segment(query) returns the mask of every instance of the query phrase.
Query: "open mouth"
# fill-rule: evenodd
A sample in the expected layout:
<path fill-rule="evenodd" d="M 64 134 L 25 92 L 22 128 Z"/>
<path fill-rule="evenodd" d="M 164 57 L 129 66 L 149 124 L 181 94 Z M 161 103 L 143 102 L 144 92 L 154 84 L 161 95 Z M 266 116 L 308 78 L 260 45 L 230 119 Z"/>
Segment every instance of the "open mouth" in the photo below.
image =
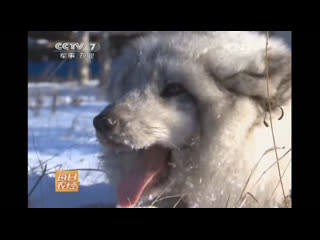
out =
<path fill-rule="evenodd" d="M 142 149 L 138 150 L 138 158 L 136 162 L 132 167 L 122 178 L 117 188 L 117 200 L 120 207 L 127 208 L 131 208 L 135 206 L 139 200 L 146 189 L 147 188 L 152 188 L 160 182 L 163 177 L 168 173 L 168 166 L 171 159 L 171 150 L 160 145 L 153 145 L 146 149 Z M 128 148 L 127 146 L 113 141 L 109 139 L 106 141 L 104 141 L 107 146 L 113 149 L 124 150 Z"/>
<path fill-rule="evenodd" d="M 121 180 L 117 190 L 117 195 L 118 203 L 121 207 L 128 208 L 134 207 L 136 205 L 144 191 L 147 187 L 156 182 L 155 180 L 159 178 L 163 173 L 166 169 L 170 160 L 170 150 L 159 145 L 155 145 L 146 149 L 140 150 L 138 160 L 134 166 Z"/>

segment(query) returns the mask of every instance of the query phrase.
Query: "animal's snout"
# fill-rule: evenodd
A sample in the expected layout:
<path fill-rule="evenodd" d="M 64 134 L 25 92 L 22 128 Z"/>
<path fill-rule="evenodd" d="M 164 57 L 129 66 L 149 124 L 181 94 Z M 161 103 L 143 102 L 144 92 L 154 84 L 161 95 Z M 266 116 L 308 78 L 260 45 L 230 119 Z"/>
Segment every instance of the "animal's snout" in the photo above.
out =
<path fill-rule="evenodd" d="M 94 126 L 96 130 L 101 131 L 109 131 L 113 129 L 117 125 L 118 121 L 113 118 L 106 116 L 102 115 L 104 114 L 100 114 L 94 118 L 93 123 Z"/>
<path fill-rule="evenodd" d="M 102 132 L 110 132 L 114 130 L 119 124 L 119 117 L 114 113 L 112 104 L 110 105 L 102 112 L 93 119 L 93 124 L 96 130 Z"/>

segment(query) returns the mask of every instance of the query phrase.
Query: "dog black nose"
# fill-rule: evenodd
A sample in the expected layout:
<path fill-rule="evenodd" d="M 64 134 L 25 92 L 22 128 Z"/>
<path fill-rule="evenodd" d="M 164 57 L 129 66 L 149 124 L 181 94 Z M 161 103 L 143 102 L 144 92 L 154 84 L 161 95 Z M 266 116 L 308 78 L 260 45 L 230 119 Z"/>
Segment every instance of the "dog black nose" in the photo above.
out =
<path fill-rule="evenodd" d="M 101 131 L 112 130 L 117 125 L 118 121 L 113 117 L 113 118 L 109 116 L 101 114 L 98 114 L 93 120 L 93 124 L 96 129 L 96 130 Z"/>
<path fill-rule="evenodd" d="M 114 114 L 112 110 L 112 106 L 108 106 L 103 112 L 96 116 L 93 120 L 93 124 L 96 130 L 104 132 L 114 130 L 117 125 L 118 125 L 119 121 L 118 117 Z"/>

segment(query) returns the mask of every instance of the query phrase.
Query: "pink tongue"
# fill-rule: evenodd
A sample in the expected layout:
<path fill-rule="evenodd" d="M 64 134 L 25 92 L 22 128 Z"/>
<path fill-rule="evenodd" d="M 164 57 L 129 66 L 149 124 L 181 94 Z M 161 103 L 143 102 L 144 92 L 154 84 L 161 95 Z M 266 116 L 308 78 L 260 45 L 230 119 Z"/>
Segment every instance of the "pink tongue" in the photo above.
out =
<path fill-rule="evenodd" d="M 121 181 L 118 187 L 117 196 L 119 205 L 124 208 L 130 208 L 135 206 L 148 183 L 159 173 L 164 166 L 165 166 L 168 152 L 169 151 L 160 146 L 153 146 L 148 149 L 141 152 L 138 161 L 138 165 L 125 176 Z"/>

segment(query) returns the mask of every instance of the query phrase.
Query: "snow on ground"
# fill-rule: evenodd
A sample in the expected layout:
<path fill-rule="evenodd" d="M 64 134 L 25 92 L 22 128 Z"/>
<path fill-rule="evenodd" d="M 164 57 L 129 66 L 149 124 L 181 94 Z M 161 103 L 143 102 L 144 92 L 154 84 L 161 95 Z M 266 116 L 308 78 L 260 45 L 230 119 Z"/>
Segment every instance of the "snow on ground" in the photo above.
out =
<path fill-rule="evenodd" d="M 97 87 L 98 81 L 91 81 L 87 86 L 79 86 L 75 83 L 28 83 L 28 90 L 28 191 L 29 193 L 41 175 L 42 169 L 40 165 L 47 166 L 46 174 L 29 197 L 29 207 L 80 207 L 98 204 L 106 206 L 114 206 L 115 202 L 115 195 L 114 190 L 109 186 L 104 173 L 99 170 L 99 157 L 101 154 L 101 150 L 95 136 L 95 132 L 92 123 L 93 118 L 108 104 L 102 100 L 97 100 Z M 98 170 L 79 170 L 79 192 L 73 193 L 67 193 L 55 192 L 55 176 L 54 172 L 59 169 L 63 170 L 74 169 L 98 169 Z M 53 102 L 56 102 L 56 108 L 54 108 Z"/>

